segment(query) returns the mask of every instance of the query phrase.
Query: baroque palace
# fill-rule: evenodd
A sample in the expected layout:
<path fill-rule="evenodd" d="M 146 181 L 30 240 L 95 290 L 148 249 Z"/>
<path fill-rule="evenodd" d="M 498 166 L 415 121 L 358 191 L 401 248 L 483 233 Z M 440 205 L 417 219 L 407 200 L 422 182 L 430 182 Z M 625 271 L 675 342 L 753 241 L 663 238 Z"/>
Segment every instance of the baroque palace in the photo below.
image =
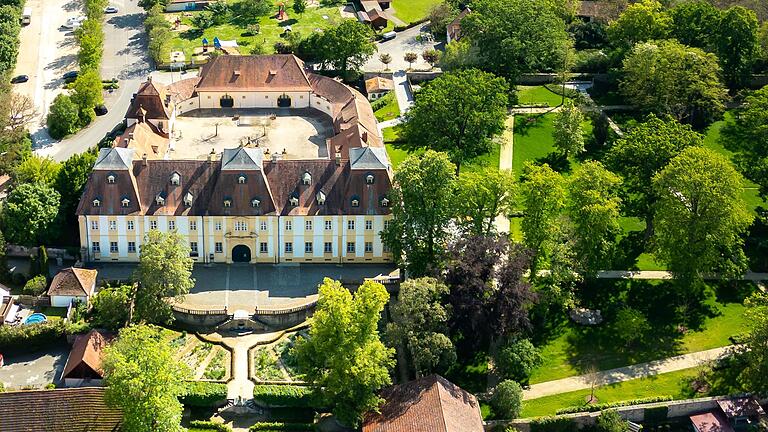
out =
<path fill-rule="evenodd" d="M 179 232 L 188 242 L 192 257 L 199 263 L 249 262 L 254 263 L 311 262 L 323 263 L 387 262 L 392 260 L 379 235 L 390 217 L 388 194 L 392 184 L 392 172 L 371 106 L 361 93 L 333 79 L 308 72 L 302 61 L 292 55 L 218 56 L 202 67 L 199 76 L 163 86 L 148 79 L 137 91 L 126 116 L 127 128 L 111 148 L 101 148 L 77 209 L 83 259 L 87 261 L 137 261 L 145 234 L 151 230 Z M 279 133 L 269 146 L 250 139 L 223 143 L 225 148 L 199 157 L 173 158 L 185 152 L 179 139 L 182 119 L 197 123 L 200 112 L 249 124 L 243 113 L 261 113 L 261 120 L 280 116 L 320 115 L 328 125 L 328 133 L 318 141 L 316 154 L 295 157 L 285 149 Z"/>

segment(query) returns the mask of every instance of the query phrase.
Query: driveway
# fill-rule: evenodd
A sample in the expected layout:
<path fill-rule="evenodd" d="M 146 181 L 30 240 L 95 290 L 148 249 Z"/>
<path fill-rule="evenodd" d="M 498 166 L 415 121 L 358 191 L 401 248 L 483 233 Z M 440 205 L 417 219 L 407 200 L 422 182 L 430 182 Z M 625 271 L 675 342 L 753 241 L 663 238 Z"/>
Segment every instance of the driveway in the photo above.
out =
<path fill-rule="evenodd" d="M 51 139 L 44 128 L 32 130 L 35 152 L 44 156 L 49 156 L 59 161 L 65 160 L 74 154 L 81 153 L 95 145 L 107 134 L 122 122 L 134 93 L 152 70 L 146 47 L 147 43 L 143 24 L 144 10 L 137 5 L 137 0 L 111 0 L 109 4 L 119 9 L 119 13 L 105 15 L 104 31 L 105 35 L 104 52 L 102 62 L 102 77 L 106 79 L 115 78 L 119 80 L 120 88 L 114 92 L 105 94 L 105 104 L 109 111 L 107 115 L 97 118 L 91 125 L 65 140 L 57 142 Z M 53 3 L 53 0 L 28 0 Z"/>
<path fill-rule="evenodd" d="M 377 53 L 373 55 L 363 67 L 364 71 L 369 72 L 376 72 L 384 70 L 384 66 L 379 59 L 379 55 L 383 53 L 387 53 L 391 55 L 393 61 L 388 65 L 390 70 L 395 71 L 408 69 L 409 65 L 404 59 L 405 52 L 413 52 L 419 55 L 417 61 L 413 63 L 412 68 L 424 70 L 430 68 L 429 64 L 425 62 L 420 54 L 427 49 L 435 49 L 439 44 L 435 42 L 421 42 L 416 39 L 423 32 L 427 33 L 428 23 L 425 23 L 398 33 L 395 39 L 390 40 L 377 43 Z"/>
<path fill-rule="evenodd" d="M 58 383 L 62 372 L 64 368 L 71 348 L 65 344 L 50 347 L 44 351 L 16 356 L 8 356 L 4 357 L 5 366 L 0 367 L 0 380 L 6 388 L 34 387 L 39 388 L 51 383 Z"/>

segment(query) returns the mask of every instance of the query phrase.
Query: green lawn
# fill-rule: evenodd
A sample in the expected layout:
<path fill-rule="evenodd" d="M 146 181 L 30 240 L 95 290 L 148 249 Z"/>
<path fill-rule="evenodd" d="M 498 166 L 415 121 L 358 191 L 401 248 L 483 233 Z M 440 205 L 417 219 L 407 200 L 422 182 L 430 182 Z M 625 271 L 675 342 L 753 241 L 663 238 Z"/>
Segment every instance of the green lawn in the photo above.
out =
<path fill-rule="evenodd" d="M 411 23 L 427 17 L 432 6 L 439 4 L 440 0 L 393 0 L 391 6 L 395 11 L 395 16 L 406 23 Z"/>
<path fill-rule="evenodd" d="M 525 161 L 543 162 L 547 161 L 547 157 L 555 151 L 553 139 L 552 135 L 554 114 L 545 114 L 547 115 L 529 117 L 525 116 L 516 116 L 515 120 L 514 137 L 513 166 L 513 171 L 518 178 L 521 174 Z"/>
<path fill-rule="evenodd" d="M 241 54 L 248 54 L 253 46 L 257 43 L 262 43 L 267 53 L 274 53 L 274 43 L 281 40 L 285 26 L 290 25 L 294 33 L 299 32 L 302 36 L 306 36 L 318 29 L 324 29 L 338 24 L 342 20 L 337 6 L 329 7 L 311 7 L 301 14 L 295 14 L 289 6 L 288 9 L 289 19 L 282 22 L 278 21 L 270 16 L 259 19 L 260 33 L 254 36 L 247 33 L 246 25 L 233 18 L 226 24 L 214 26 L 202 31 L 194 27 L 190 17 L 182 17 L 182 24 L 191 28 L 180 32 L 173 32 L 174 37 L 168 45 L 169 51 L 183 51 L 189 61 L 195 48 L 201 46 L 201 38 L 206 38 L 212 43 L 214 37 L 224 40 L 237 40 Z M 200 12 L 192 12 L 193 16 Z M 165 15 L 179 15 L 177 13 Z"/>
<path fill-rule="evenodd" d="M 596 387 L 595 394 L 599 403 L 605 403 L 625 401 L 634 399 L 658 396 L 671 396 L 677 399 L 686 399 L 689 395 L 686 381 L 697 374 L 696 368 L 674 372 L 657 375 L 652 377 L 637 379 L 611 385 Z M 581 390 L 524 401 L 521 417 L 525 418 L 541 416 L 554 415 L 558 409 L 574 406 L 584 405 L 585 399 L 592 393 L 590 389 Z"/>
<path fill-rule="evenodd" d="M 381 122 L 395 119 L 400 115 L 399 106 L 394 92 L 390 92 L 380 100 L 386 100 L 386 104 L 374 112 L 375 115 L 378 121 Z"/>
<path fill-rule="evenodd" d="M 35 311 L 45 315 L 51 321 L 55 321 L 64 319 L 66 315 L 67 308 L 63 307 L 42 307 Z"/>
<path fill-rule="evenodd" d="M 546 86 L 540 85 L 542 86 L 517 86 L 518 105 L 544 105 L 552 107 L 559 106 L 562 101 L 562 96 L 549 90 Z"/>

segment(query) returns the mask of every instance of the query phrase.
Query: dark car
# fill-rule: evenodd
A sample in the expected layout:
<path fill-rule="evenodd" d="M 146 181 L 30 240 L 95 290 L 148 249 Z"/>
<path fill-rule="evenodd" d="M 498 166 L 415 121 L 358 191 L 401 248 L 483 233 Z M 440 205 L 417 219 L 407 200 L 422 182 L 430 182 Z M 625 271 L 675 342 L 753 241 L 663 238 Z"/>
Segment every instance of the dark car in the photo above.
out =
<path fill-rule="evenodd" d="M 102 105 L 97 105 L 94 109 L 95 112 L 97 116 L 102 116 L 107 114 L 108 112 L 108 110 L 105 105 L 101 104 Z"/>
<path fill-rule="evenodd" d="M 63 79 L 67 82 L 71 82 L 77 79 L 78 75 L 79 75 L 79 71 L 68 71 L 70 72 L 66 72 L 63 76 Z"/>
<path fill-rule="evenodd" d="M 11 79 L 11 83 L 15 84 L 20 83 L 24 83 L 28 81 L 29 80 L 29 76 L 27 75 L 20 75 Z"/>

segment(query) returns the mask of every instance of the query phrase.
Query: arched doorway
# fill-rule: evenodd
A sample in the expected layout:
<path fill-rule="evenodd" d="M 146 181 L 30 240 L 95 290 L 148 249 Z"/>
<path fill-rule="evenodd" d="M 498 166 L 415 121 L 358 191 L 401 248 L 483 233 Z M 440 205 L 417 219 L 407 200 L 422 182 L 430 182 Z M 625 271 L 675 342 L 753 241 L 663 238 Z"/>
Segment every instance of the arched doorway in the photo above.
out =
<path fill-rule="evenodd" d="M 249 247 L 245 245 L 236 245 L 232 250 L 232 262 L 243 262 L 247 263 L 251 261 L 251 251 Z"/>
<path fill-rule="evenodd" d="M 285 94 L 281 94 L 277 99 L 277 103 L 278 107 L 291 107 L 291 97 Z"/>
<path fill-rule="evenodd" d="M 222 95 L 220 99 L 220 106 L 223 108 L 232 108 L 234 105 L 234 101 L 232 97 L 228 95 Z"/>

